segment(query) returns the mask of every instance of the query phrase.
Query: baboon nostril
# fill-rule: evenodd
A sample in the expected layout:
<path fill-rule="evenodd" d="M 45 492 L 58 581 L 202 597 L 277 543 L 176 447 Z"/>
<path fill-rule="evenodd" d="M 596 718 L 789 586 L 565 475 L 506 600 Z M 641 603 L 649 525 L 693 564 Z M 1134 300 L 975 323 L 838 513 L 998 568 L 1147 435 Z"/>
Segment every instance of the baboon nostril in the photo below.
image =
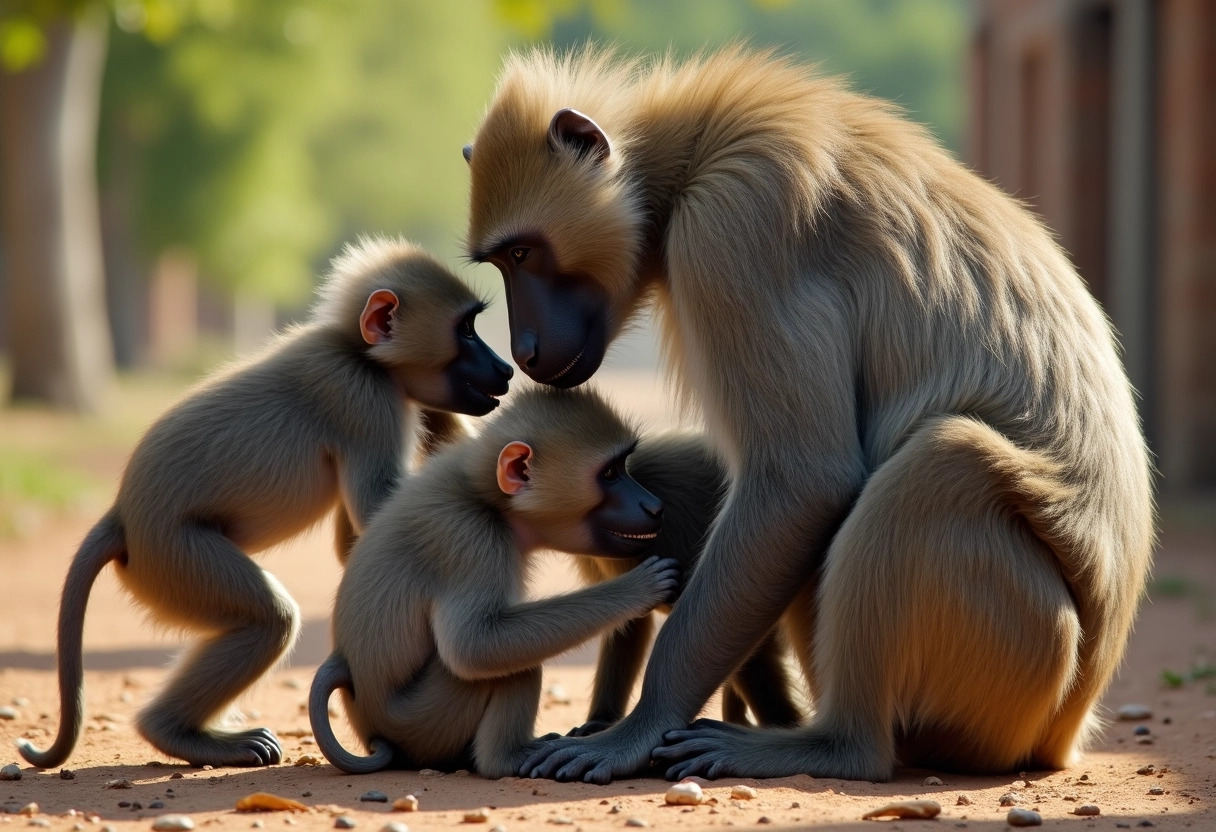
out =
<path fill-rule="evenodd" d="M 522 332 L 513 344 L 513 357 L 518 365 L 527 369 L 535 367 L 538 360 L 538 338 L 534 330 L 529 329 Z"/>

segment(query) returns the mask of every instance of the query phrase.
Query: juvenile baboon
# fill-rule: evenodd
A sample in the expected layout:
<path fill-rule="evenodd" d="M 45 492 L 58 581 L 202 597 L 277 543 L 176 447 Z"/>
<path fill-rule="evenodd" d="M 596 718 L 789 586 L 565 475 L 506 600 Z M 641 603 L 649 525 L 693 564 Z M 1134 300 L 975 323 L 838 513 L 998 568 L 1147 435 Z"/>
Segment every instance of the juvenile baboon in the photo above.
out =
<path fill-rule="evenodd" d="M 470 255 L 497 265 L 506 280 L 514 360 L 535 380 L 568 388 L 593 375 L 608 344 L 648 298 L 656 304 L 667 357 L 685 396 L 696 403 L 731 474 L 730 490 L 695 571 L 654 645 L 639 703 L 631 715 L 600 735 L 540 742 L 520 773 L 601 783 L 636 770 L 653 756 L 670 764 L 668 775 L 826 776 L 886 780 L 897 763 L 978 771 L 1067 766 L 1094 727 L 1094 708 L 1120 660 L 1148 571 L 1154 534 L 1149 467 L 1133 399 L 1105 317 L 1052 237 L 1026 208 L 961 166 L 889 104 L 859 95 L 771 53 L 731 48 L 684 62 L 624 60 L 590 47 L 565 57 L 540 50 L 510 58 L 471 150 Z M 816 713 L 802 730 L 768 731 L 686 721 L 781 618 L 808 679 Z"/>
<path fill-rule="evenodd" d="M 282 756 L 275 736 L 264 727 L 230 734 L 207 725 L 289 648 L 298 629 L 298 608 L 277 580 L 248 557 L 305 530 L 338 503 L 340 556 L 345 553 L 345 535 L 357 534 L 397 481 L 415 430 L 417 404 L 481 415 L 493 410 L 513 371 L 477 337 L 473 321 L 483 305 L 454 275 L 418 248 L 403 241 L 372 240 L 348 248 L 336 260 L 310 321 L 278 337 L 260 356 L 207 379 L 151 427 L 129 459 L 114 506 L 89 533 L 70 566 L 60 605 L 58 655 L 62 721 L 55 743 L 44 752 L 21 740 L 21 754 L 44 769 L 64 763 L 78 738 L 82 715 L 82 628 L 89 591 L 100 570 L 113 559 L 121 583 L 163 623 L 206 633 L 205 638 L 181 663 L 166 689 L 138 717 L 138 731 L 160 751 L 196 765 L 266 765 Z"/>
<path fill-rule="evenodd" d="M 362 536 L 339 587 L 333 615 L 334 652 L 318 671 L 310 694 L 310 717 L 319 748 L 335 766 L 355 774 L 388 767 L 471 768 L 493 779 L 515 773 L 533 730 L 540 694 L 542 662 L 608 628 L 619 626 L 668 601 L 678 585 L 679 569 L 673 560 L 654 558 L 614 579 L 565 595 L 533 601 L 523 599 L 531 552 L 542 547 L 583 555 L 632 556 L 652 543 L 661 527 L 663 504 L 629 477 L 624 462 L 637 440 L 633 432 L 593 392 L 534 389 L 520 394 L 475 437 L 443 450 L 398 488 Z M 328 720 L 328 699 L 336 688 L 342 688 L 348 717 L 372 756 L 358 757 L 339 746 Z"/>
<path fill-rule="evenodd" d="M 646 554 L 675 559 L 686 576 L 692 571 L 726 490 L 726 471 L 703 436 L 690 434 L 644 436 L 626 464 L 631 477 L 664 503 L 664 522 L 658 536 Z M 783 650 L 775 634 L 768 635 L 723 686 L 722 710 L 725 721 L 748 725 L 748 708 L 759 725 L 771 727 L 794 727 L 802 717 L 791 697 L 791 683 L 783 658 Z M 573 736 L 586 736 L 609 727 L 623 717 L 653 634 L 653 616 L 648 614 L 606 633 L 602 638 L 587 723 L 569 732 Z M 611 579 L 638 564 L 638 559 L 579 557 L 574 562 L 587 583 Z M 670 606 L 662 605 L 659 610 L 670 613 Z"/>

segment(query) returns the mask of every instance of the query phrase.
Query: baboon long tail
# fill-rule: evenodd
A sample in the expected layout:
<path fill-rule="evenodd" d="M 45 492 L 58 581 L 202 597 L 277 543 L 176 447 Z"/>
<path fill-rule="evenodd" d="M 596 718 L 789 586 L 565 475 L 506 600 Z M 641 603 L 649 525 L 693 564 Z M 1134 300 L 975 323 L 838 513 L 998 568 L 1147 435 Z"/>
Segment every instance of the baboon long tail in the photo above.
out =
<path fill-rule="evenodd" d="M 328 704 L 331 694 L 339 688 L 351 689 L 352 683 L 349 668 L 344 658 L 339 653 L 332 653 L 318 669 L 310 689 L 309 708 L 310 724 L 318 747 L 329 762 L 346 773 L 357 774 L 371 773 L 385 768 L 392 762 L 393 750 L 389 743 L 376 737 L 371 740 L 372 755 L 360 756 L 351 753 L 341 746 L 334 733 L 329 718 Z"/>
<path fill-rule="evenodd" d="M 41 768 L 57 767 L 66 761 L 76 744 L 82 727 L 84 706 L 82 636 L 87 603 L 93 585 L 102 568 L 125 551 L 125 536 L 116 511 L 112 509 L 90 531 L 79 548 L 69 568 L 62 593 L 59 612 L 57 657 L 61 710 L 61 723 L 54 743 L 44 752 L 25 739 L 17 740 L 18 751 L 30 763 Z"/>

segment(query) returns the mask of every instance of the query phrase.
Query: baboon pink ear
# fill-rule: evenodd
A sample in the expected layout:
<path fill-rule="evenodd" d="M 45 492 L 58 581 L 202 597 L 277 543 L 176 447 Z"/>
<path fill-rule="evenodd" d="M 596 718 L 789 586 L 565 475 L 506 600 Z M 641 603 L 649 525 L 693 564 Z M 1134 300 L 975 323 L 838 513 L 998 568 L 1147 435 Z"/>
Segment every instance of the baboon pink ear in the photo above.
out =
<path fill-rule="evenodd" d="M 399 305 L 398 296 L 390 290 L 380 289 L 371 293 L 360 317 L 360 330 L 365 343 L 376 344 L 390 340 L 392 336 L 392 315 Z"/>
<path fill-rule="evenodd" d="M 610 144 L 607 137 L 600 128 L 591 118 L 576 110 L 567 108 L 556 112 L 551 121 L 548 133 L 548 143 L 551 150 L 558 152 L 565 147 L 581 154 L 587 154 L 601 162 L 610 156 Z"/>
<path fill-rule="evenodd" d="M 512 441 L 502 448 L 499 455 L 497 465 L 497 482 L 501 491 L 506 494 L 513 495 L 518 493 L 528 487 L 530 483 L 529 470 L 529 462 L 532 456 L 532 449 L 527 443 L 520 441 Z"/>

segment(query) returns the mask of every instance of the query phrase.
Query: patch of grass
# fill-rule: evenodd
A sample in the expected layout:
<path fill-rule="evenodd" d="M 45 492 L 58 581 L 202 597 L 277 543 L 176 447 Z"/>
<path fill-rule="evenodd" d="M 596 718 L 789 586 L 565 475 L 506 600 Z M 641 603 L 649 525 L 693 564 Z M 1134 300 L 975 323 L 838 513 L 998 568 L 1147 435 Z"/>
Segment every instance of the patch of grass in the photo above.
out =
<path fill-rule="evenodd" d="M 1186 578 L 1179 576 L 1164 575 L 1152 579 L 1149 585 L 1149 595 L 1156 599 L 1175 599 L 1188 597 L 1194 590 L 1193 582 Z"/>
<path fill-rule="evenodd" d="M 1190 670 L 1182 672 L 1166 669 L 1161 671 L 1161 681 L 1163 686 L 1170 689 L 1177 689 L 1183 687 L 1186 683 L 1196 681 L 1203 681 L 1216 679 L 1216 664 L 1206 663 L 1193 666 Z M 1216 689 L 1216 682 L 1209 681 L 1205 688 L 1205 692 L 1212 694 Z"/>

